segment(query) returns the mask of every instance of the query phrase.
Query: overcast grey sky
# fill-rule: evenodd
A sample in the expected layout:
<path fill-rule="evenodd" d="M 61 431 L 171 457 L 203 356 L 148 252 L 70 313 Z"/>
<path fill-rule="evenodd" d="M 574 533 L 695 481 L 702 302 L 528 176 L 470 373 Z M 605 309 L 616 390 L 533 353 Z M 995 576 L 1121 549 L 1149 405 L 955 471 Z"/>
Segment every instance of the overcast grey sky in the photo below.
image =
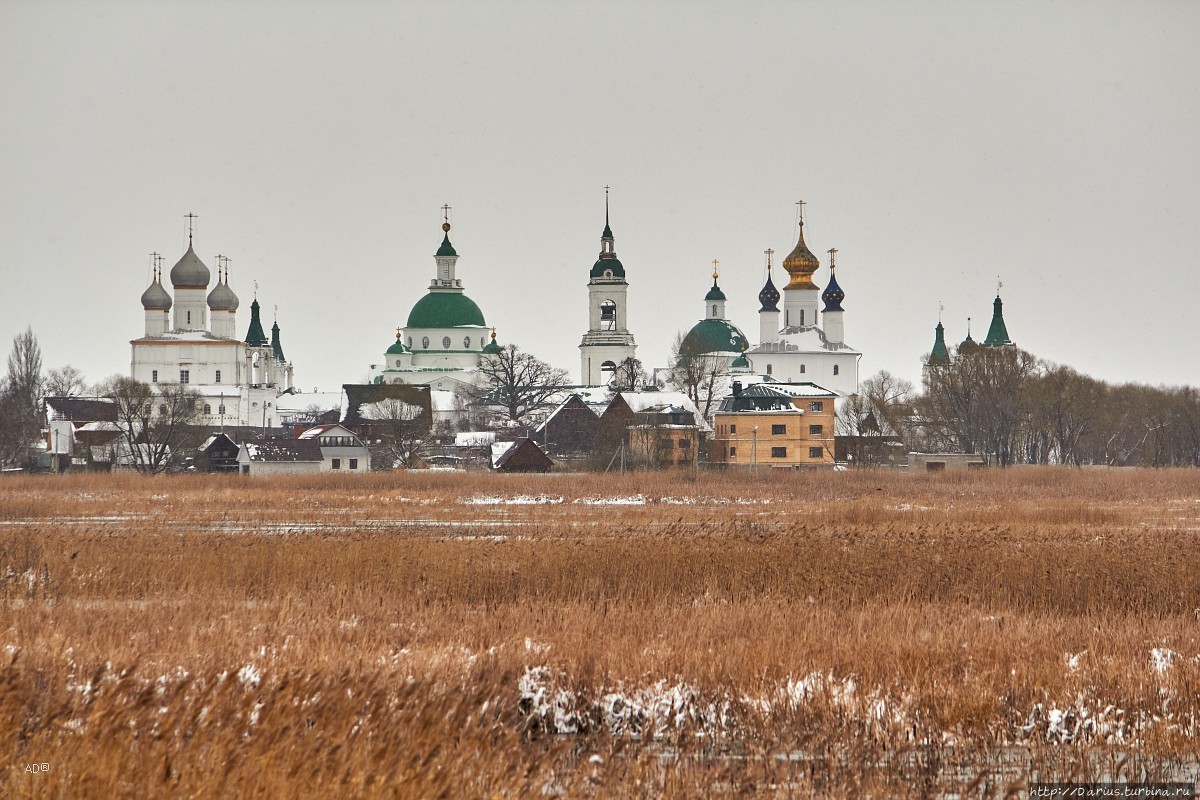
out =
<path fill-rule="evenodd" d="M 72 363 L 93 380 L 129 370 L 130 341 L 144 330 L 139 296 L 150 280 L 148 252 L 160 251 L 168 270 L 186 248 L 185 212 L 197 213 L 196 250 L 215 273 L 215 254 L 229 255 L 244 330 L 255 280 L 269 320 L 274 305 L 299 387 L 328 389 L 365 377 L 432 278 L 443 202 L 452 206 L 460 278 L 499 334 L 578 376 L 578 342 L 586 327 L 586 284 L 603 225 L 603 186 L 612 185 L 612 225 L 630 283 L 630 324 L 647 367 L 665 364 L 672 336 L 700 318 L 713 257 L 719 259 L 730 318 L 755 340 L 764 249 L 785 255 L 794 244 L 796 200 L 807 201 L 807 241 L 824 263 L 816 282 L 828 281 L 827 249 L 837 246 L 848 342 L 863 351 L 862 377 L 884 368 L 916 381 L 943 302 L 948 339 L 960 341 L 969 315 L 977 338 L 985 332 L 1000 275 L 1009 334 L 1033 353 L 1108 380 L 1199 384 L 1196 233 L 1200 210 L 1200 2 L 837 2 L 721 3 L 415 2 L 0 2 L 0 346 L 32 324 L 48 367 Z"/>

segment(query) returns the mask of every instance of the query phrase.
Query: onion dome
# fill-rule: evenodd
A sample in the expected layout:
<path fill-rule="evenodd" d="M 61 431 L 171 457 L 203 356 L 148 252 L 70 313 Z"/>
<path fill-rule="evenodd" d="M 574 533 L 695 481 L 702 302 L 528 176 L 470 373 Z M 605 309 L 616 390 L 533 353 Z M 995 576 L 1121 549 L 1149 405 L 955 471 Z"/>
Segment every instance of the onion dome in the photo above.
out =
<path fill-rule="evenodd" d="M 172 268 L 170 272 L 170 279 L 174 288 L 196 288 L 207 289 L 211 275 L 208 268 L 195 253 L 189 241 L 188 250 Z"/>
<path fill-rule="evenodd" d="M 817 289 L 812 280 L 812 276 L 820 265 L 815 255 L 810 251 L 805 242 L 803 229 L 804 223 L 802 218 L 799 224 L 799 235 L 797 243 L 791 253 L 784 259 L 783 266 L 791 278 L 785 289 Z"/>
<path fill-rule="evenodd" d="M 830 267 L 831 274 L 829 283 L 821 296 L 825 304 L 823 311 L 828 312 L 833 312 L 844 311 L 841 305 L 841 303 L 845 296 L 844 292 L 840 287 L 836 280 L 836 263 L 835 258 L 836 252 L 836 248 L 831 248 L 830 251 L 831 260 Z"/>
<path fill-rule="evenodd" d="M 928 363 L 929 366 L 949 366 L 951 362 L 944 338 L 944 328 L 940 320 L 935 329 L 935 342 L 931 351 Z"/>
<path fill-rule="evenodd" d="M 493 327 L 491 334 L 491 341 L 482 349 L 482 353 L 489 355 L 499 354 L 503 348 L 496 342 L 496 329 Z"/>
<path fill-rule="evenodd" d="M 215 311 L 217 310 L 236 311 L 239 306 L 239 301 L 236 295 L 229 287 L 227 275 L 222 279 L 219 274 L 217 284 L 207 297 L 207 304 L 210 309 Z"/>
<path fill-rule="evenodd" d="M 778 290 L 775 286 L 768 271 L 767 281 L 764 286 L 757 296 L 761 305 L 760 312 L 779 312 L 778 303 L 781 296 Z"/>
<path fill-rule="evenodd" d="M 449 222 L 444 222 L 442 228 L 444 232 L 444 238 L 441 245 L 435 254 L 435 257 L 439 257 L 458 256 L 448 237 L 448 233 L 451 228 Z"/>
<path fill-rule="evenodd" d="M 971 320 L 968 316 L 967 323 L 967 336 L 960 344 L 958 348 L 959 352 L 969 352 L 980 345 L 971 337 L 970 326 Z"/>
<path fill-rule="evenodd" d="M 605 224 L 601 238 L 601 249 L 598 258 L 590 272 L 590 278 L 608 278 L 625 279 L 625 271 L 615 252 L 615 240 L 609 222 L 608 196 L 606 191 L 606 213 Z"/>
<path fill-rule="evenodd" d="M 699 321 L 686 335 L 680 347 L 680 354 L 686 356 L 695 356 L 709 353 L 726 354 L 740 354 L 750 344 L 744 335 L 734 324 L 722 319 L 708 318 Z"/>
<path fill-rule="evenodd" d="M 141 297 L 141 303 L 145 310 L 154 310 L 169 311 L 172 306 L 172 299 L 162 286 L 157 273 L 154 280 L 151 284 L 143 293 Z"/>
<path fill-rule="evenodd" d="M 246 344 L 253 347 L 263 347 L 269 344 L 261 324 L 260 315 L 260 306 L 257 299 L 253 299 L 251 307 L 251 319 L 245 341 Z"/>
<path fill-rule="evenodd" d="M 994 301 L 994 313 L 988 333 L 982 345 L 990 347 L 1013 346 L 1014 344 L 1009 338 L 1003 315 L 1001 298 L 998 294 Z"/>
<path fill-rule="evenodd" d="M 282 363 L 286 361 L 281 345 L 280 338 L 280 329 L 277 322 L 273 322 L 271 343 L 274 359 Z"/>
<path fill-rule="evenodd" d="M 402 329 L 398 327 L 396 331 L 396 340 L 386 351 L 386 355 L 400 355 L 409 353 L 412 351 L 404 345 L 402 339 Z"/>
<path fill-rule="evenodd" d="M 727 300 L 726 296 L 717 284 L 717 280 L 714 276 L 714 282 L 704 299 L 707 301 L 725 301 Z"/>

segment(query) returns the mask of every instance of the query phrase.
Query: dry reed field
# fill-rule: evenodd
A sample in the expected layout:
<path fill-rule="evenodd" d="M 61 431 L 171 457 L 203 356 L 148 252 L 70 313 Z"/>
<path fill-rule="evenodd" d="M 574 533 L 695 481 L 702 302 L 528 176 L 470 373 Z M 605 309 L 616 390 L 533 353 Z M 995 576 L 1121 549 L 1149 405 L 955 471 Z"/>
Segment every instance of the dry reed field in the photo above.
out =
<path fill-rule="evenodd" d="M 416 472 L 353 477 L 64 476 L 0 480 L 0 797 L 1021 797 L 1032 779 L 1195 780 L 1200 766 L 1200 471 L 1088 471 L 1029 468 L 932 477 L 884 472 L 513 476 Z"/>

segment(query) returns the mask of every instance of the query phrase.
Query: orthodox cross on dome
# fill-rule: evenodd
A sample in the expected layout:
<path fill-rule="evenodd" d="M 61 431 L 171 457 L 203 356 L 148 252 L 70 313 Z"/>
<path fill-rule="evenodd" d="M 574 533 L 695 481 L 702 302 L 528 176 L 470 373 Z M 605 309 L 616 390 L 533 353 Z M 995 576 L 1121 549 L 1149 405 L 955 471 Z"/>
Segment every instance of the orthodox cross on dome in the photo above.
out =
<path fill-rule="evenodd" d="M 444 223 L 449 224 L 449 214 L 451 207 L 447 204 L 443 204 L 441 210 L 443 211 Z"/>
<path fill-rule="evenodd" d="M 837 250 L 836 248 L 830 248 L 828 252 L 829 252 L 830 256 L 830 266 L 831 272 L 836 270 L 836 263 L 835 259 Z"/>
<path fill-rule="evenodd" d="M 258 283 L 256 279 L 253 283 L 254 288 L 254 292 L 253 297 L 256 301 L 257 295 Z"/>
<path fill-rule="evenodd" d="M 769 275 L 772 265 L 772 257 L 774 250 L 771 248 L 769 248 L 763 252 L 767 257 L 767 269 Z"/>
<path fill-rule="evenodd" d="M 157 252 L 150 253 L 152 269 L 153 280 L 157 282 L 159 278 L 158 268 L 159 264 L 160 256 Z"/>
<path fill-rule="evenodd" d="M 273 321 L 277 323 L 277 315 L 278 307 L 276 303 L 273 307 Z"/>
<path fill-rule="evenodd" d="M 193 220 L 198 217 L 193 213 L 189 212 L 183 216 L 188 220 L 189 248 L 192 246 L 193 232 Z"/>
<path fill-rule="evenodd" d="M 1002 281 L 1000 280 L 1000 276 L 997 276 L 997 296 L 999 296 L 1003 285 Z"/>
<path fill-rule="evenodd" d="M 713 275 L 714 283 L 718 279 L 719 275 L 718 268 L 719 260 L 714 258 L 712 262 L 713 266 Z"/>
<path fill-rule="evenodd" d="M 806 202 L 802 200 L 798 200 L 796 203 L 798 210 L 798 217 L 799 225 L 803 226 L 804 220 L 803 208 Z"/>
<path fill-rule="evenodd" d="M 402 336 L 402 330 L 400 326 L 397 326 L 396 331 L 396 337 L 397 341 L 401 340 Z"/>
<path fill-rule="evenodd" d="M 942 321 L 942 314 L 944 310 L 944 305 L 940 300 L 939 303 L 939 325 Z"/>

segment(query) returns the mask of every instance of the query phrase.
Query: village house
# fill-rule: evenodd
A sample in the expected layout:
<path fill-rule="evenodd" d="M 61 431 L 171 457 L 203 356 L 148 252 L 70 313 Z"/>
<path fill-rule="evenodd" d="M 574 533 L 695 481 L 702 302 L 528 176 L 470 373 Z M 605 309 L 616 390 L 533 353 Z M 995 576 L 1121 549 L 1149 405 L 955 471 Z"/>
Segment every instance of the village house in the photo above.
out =
<path fill-rule="evenodd" d="M 834 465 L 834 403 L 837 393 L 812 383 L 761 383 L 746 387 L 735 381 L 730 395 L 724 398 L 715 417 L 715 432 L 709 447 L 710 461 L 727 466 L 750 467 L 758 466 L 792 468 L 830 466 Z"/>

